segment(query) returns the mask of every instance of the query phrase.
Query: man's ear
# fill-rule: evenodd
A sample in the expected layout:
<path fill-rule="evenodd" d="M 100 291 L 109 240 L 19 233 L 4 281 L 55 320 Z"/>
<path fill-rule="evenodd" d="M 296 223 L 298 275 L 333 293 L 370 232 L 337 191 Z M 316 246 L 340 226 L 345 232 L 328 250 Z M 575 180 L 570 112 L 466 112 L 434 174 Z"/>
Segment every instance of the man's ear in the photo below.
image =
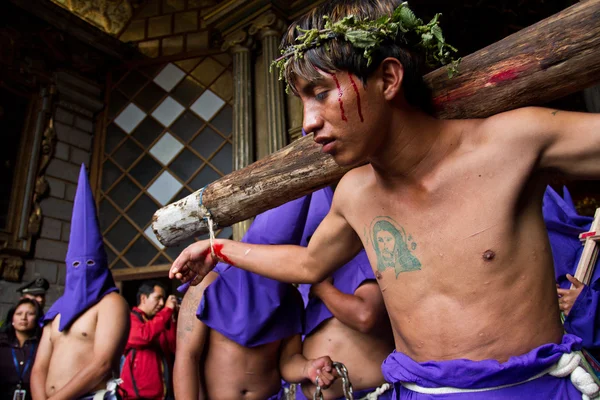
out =
<path fill-rule="evenodd" d="M 404 74 L 404 69 L 402 64 L 397 58 L 389 57 L 382 61 L 379 67 L 382 81 L 384 98 L 389 101 L 393 100 L 400 93 Z"/>

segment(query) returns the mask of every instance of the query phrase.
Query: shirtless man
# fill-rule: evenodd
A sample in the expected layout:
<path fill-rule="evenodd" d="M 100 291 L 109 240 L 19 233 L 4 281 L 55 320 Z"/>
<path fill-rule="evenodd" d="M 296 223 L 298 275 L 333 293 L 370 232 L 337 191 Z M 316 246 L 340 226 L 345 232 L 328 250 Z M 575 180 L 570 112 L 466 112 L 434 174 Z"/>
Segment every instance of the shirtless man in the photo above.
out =
<path fill-rule="evenodd" d="M 331 34 L 323 46 L 309 47 L 300 58 L 290 53 L 284 72 L 288 82 L 304 103 L 303 127 L 340 166 L 370 162 L 345 174 L 337 188 L 331 210 L 312 238 L 308 248 L 289 246 L 257 246 L 218 239 L 218 257 L 227 257 L 235 266 L 283 281 L 315 283 L 325 278 L 364 248 L 376 273 L 393 329 L 396 349 L 381 366 L 386 379 L 394 383 L 395 395 L 405 398 L 434 398 L 465 390 L 469 399 L 508 398 L 582 398 L 577 388 L 595 396 L 599 387 L 574 387 L 567 376 L 578 363 L 571 352 L 580 347 L 580 339 L 563 333 L 558 310 L 551 255 L 540 208 L 547 174 L 551 172 L 581 178 L 600 178 L 600 115 L 568 112 L 530 107 L 475 120 L 439 120 L 422 111 L 427 108 L 419 72 L 411 61 L 420 39 L 414 39 L 397 29 L 398 38 L 384 38 L 368 63 L 363 49 Z M 391 15 L 401 1 L 377 1 L 328 1 L 291 26 L 282 47 L 298 45 L 296 25 L 304 29 L 325 29 L 325 15 L 335 22 L 352 13 L 361 20 L 380 21 L 380 16 Z M 207 240 L 186 248 L 172 266 L 171 275 L 188 279 L 205 276 L 214 264 Z M 398 251 L 392 264 L 381 254 L 383 235 L 377 235 L 379 228 L 393 237 Z M 554 367 L 559 360 L 570 367 L 559 372 Z"/>
<path fill-rule="evenodd" d="M 272 280 L 220 263 L 199 286 L 191 287 L 185 294 L 179 314 L 174 382 L 176 399 L 249 400 L 282 399 L 284 395 L 281 385 L 282 377 L 289 382 L 314 381 L 318 375 L 321 382 L 326 388 L 333 380 L 331 359 L 321 354 L 311 361 L 301 355 L 301 340 L 303 307 L 300 295 L 293 286 Z M 278 244 L 299 242 L 302 230 L 293 228 L 298 220 L 305 218 L 308 200 L 299 199 L 257 216 L 243 241 L 253 243 Z"/>
<path fill-rule="evenodd" d="M 96 392 L 105 390 L 104 399 L 117 399 L 115 382 L 108 382 L 119 374 L 119 360 L 125 346 L 129 330 L 129 311 L 127 303 L 118 293 L 108 267 L 100 232 L 96 217 L 95 205 L 84 166 L 82 165 L 73 211 L 69 246 L 66 258 L 67 271 L 65 293 L 52 306 L 44 318 L 45 325 L 31 376 L 31 387 L 33 400 L 55 400 L 92 399 Z"/>
<path fill-rule="evenodd" d="M 382 297 L 365 252 L 361 251 L 354 259 L 333 273 L 332 277 L 313 285 L 300 285 L 299 289 L 305 300 L 305 336 L 302 348 L 302 354 L 309 359 L 325 354 L 329 355 L 334 361 L 343 363 L 346 367 L 354 390 L 354 398 L 361 398 L 370 393 L 378 391 L 380 400 L 390 398 L 391 392 L 381 372 L 381 364 L 394 347 L 394 343 L 390 324 Z M 311 205 L 305 226 L 302 245 L 306 246 L 314 232 L 330 209 L 333 195 L 332 189 L 328 187 L 311 194 Z M 333 399 L 344 398 L 343 381 L 337 380 L 329 389 L 323 392 L 324 399 Z M 296 387 L 296 399 L 312 399 L 316 388 L 307 382 Z"/>

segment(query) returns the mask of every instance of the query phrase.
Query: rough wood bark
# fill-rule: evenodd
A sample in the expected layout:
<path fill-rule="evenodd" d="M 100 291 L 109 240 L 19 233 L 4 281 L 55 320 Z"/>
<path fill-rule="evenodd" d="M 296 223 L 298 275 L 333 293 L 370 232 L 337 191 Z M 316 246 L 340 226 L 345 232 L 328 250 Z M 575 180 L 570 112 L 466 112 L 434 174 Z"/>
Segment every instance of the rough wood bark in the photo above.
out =
<path fill-rule="evenodd" d="M 460 75 L 448 80 L 445 68 L 434 71 L 425 77 L 432 88 L 434 101 L 439 118 L 468 118 L 483 117 L 522 106 L 545 103 L 590 86 L 600 80 L 600 0 L 592 0 L 576 5 L 464 58 L 460 66 Z M 203 195 L 204 205 L 211 211 L 214 221 L 220 226 L 228 226 L 256 215 L 337 181 L 348 170 L 338 167 L 329 156 L 320 153 L 320 147 L 312 142 L 312 136 L 307 136 L 262 160 L 215 181 L 206 188 Z M 159 240 L 168 247 L 194 235 L 206 233 L 208 224 L 200 218 L 198 205 L 200 192 L 196 192 L 182 200 L 158 210 L 153 219 L 153 229 Z"/>

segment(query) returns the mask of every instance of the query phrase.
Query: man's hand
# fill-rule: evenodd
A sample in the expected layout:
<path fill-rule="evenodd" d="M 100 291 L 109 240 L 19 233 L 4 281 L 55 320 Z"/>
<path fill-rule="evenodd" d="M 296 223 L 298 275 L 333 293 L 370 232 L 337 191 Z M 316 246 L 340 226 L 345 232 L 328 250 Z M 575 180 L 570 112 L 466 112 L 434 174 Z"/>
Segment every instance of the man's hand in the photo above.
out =
<path fill-rule="evenodd" d="M 566 316 L 568 316 L 577 298 L 583 289 L 585 285 L 568 273 L 566 276 L 569 281 L 574 285 L 574 289 L 562 289 L 559 287 L 557 287 L 557 291 L 559 298 L 559 307 L 561 311 L 563 311 Z"/>
<path fill-rule="evenodd" d="M 209 239 L 203 241 L 199 241 L 187 247 L 177 258 L 172 265 L 168 275 L 170 279 L 176 278 L 185 283 L 191 281 L 192 286 L 197 286 L 213 268 L 218 260 L 212 258 Z"/>
<path fill-rule="evenodd" d="M 309 296 L 309 298 L 316 297 L 321 297 L 320 294 L 323 290 L 326 290 L 333 285 L 333 278 L 330 276 L 321 282 L 317 284 L 313 284 L 310 289 Z"/>
<path fill-rule="evenodd" d="M 310 380 L 313 384 L 317 385 L 317 376 L 318 378 L 318 383 L 322 389 L 326 389 L 334 382 L 338 375 L 334 375 L 333 363 L 329 356 L 324 356 L 313 360 L 307 360 L 304 370 L 305 372 L 305 377 Z"/>
<path fill-rule="evenodd" d="M 177 305 L 178 305 L 176 296 L 174 295 L 169 295 L 165 303 L 165 307 L 172 309 L 176 309 Z"/>

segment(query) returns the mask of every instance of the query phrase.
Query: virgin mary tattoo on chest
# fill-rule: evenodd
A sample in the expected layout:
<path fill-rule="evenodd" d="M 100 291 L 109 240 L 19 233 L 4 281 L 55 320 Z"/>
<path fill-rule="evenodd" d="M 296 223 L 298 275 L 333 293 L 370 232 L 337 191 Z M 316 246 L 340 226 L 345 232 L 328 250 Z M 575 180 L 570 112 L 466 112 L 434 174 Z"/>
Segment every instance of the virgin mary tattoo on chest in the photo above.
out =
<path fill-rule="evenodd" d="M 377 259 L 377 270 L 382 272 L 389 268 L 394 269 L 397 278 L 400 273 L 412 271 L 421 270 L 421 263 L 413 253 L 417 249 L 417 244 L 411 236 L 407 234 L 404 228 L 389 217 L 380 216 L 373 219 L 370 230 L 372 235 L 371 240 Z"/>

